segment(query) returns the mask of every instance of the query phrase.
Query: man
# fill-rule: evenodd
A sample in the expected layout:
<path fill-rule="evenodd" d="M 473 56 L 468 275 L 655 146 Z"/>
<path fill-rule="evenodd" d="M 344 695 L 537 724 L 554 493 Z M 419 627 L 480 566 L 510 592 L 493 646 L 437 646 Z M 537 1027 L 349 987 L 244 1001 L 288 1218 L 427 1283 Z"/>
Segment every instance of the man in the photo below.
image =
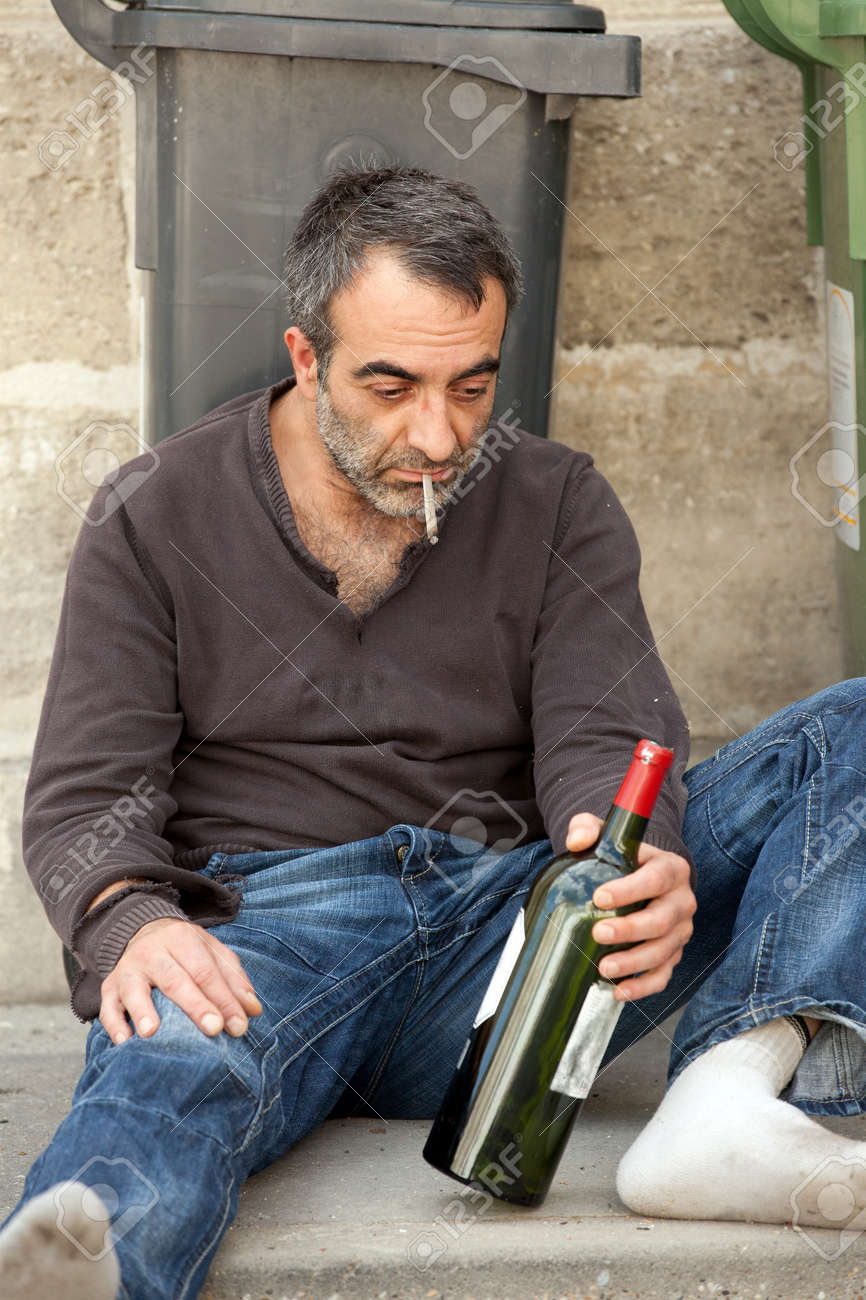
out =
<path fill-rule="evenodd" d="M 596 926 L 599 942 L 635 944 L 601 962 L 626 1004 L 606 1061 L 691 997 L 675 1036 L 667 1097 L 619 1169 L 624 1202 L 646 1214 L 787 1221 L 795 1193 L 800 1223 L 835 1224 L 828 1200 L 844 1166 L 850 1195 L 864 1204 L 863 1151 L 805 1116 L 863 1110 L 866 1019 L 862 989 L 864 682 L 845 682 L 779 713 L 686 774 L 687 725 L 653 644 L 638 590 L 639 551 L 623 508 L 588 456 L 518 430 L 488 438 L 502 335 L 521 294 L 520 270 L 504 233 L 470 188 L 412 168 L 348 169 L 331 178 L 304 212 L 286 256 L 294 379 L 230 402 L 159 445 L 160 467 L 129 494 L 122 487 L 136 460 L 99 488 L 75 546 L 25 802 L 24 856 L 52 923 L 83 965 L 72 1007 L 94 1023 L 72 1109 L 30 1172 L 21 1202 L 0 1236 L 3 1296 L 39 1295 L 62 1283 L 66 1297 L 195 1297 L 236 1207 L 240 1186 L 332 1113 L 432 1118 L 529 881 L 552 852 L 590 846 L 640 736 L 672 746 L 677 754 L 632 875 L 597 891 L 602 908 L 649 899 L 646 909 Z M 431 473 L 439 507 L 439 543 L 424 534 L 421 472 Z"/>

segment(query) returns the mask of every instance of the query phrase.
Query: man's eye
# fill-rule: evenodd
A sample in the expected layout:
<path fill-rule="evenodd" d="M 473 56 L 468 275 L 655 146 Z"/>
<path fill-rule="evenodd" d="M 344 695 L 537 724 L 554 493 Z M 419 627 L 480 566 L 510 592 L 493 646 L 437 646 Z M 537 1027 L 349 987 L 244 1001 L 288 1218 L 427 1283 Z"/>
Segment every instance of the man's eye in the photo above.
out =
<path fill-rule="evenodd" d="M 406 393 L 408 390 L 404 388 L 394 388 L 390 389 L 372 389 L 375 395 L 386 400 L 391 400 Z M 483 387 L 456 391 L 455 395 L 462 399 L 475 400 L 485 394 L 487 390 L 486 386 Z"/>

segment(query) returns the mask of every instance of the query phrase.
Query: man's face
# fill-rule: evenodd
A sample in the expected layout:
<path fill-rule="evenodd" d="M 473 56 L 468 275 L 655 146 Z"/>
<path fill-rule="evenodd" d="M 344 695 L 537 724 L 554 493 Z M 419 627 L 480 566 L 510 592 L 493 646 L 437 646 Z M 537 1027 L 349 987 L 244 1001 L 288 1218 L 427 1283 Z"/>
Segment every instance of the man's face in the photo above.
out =
<path fill-rule="evenodd" d="M 506 313 L 505 293 L 500 283 L 489 277 L 480 311 L 432 286 L 409 278 L 390 253 L 372 254 L 352 289 L 338 296 L 332 305 L 331 318 L 336 340 L 325 382 L 318 382 L 315 409 L 320 435 L 334 465 L 366 501 L 387 515 L 408 517 L 418 513 L 422 502 L 421 471 L 432 471 L 436 498 L 443 499 L 460 481 L 477 456 L 479 441 L 489 424 L 494 402 L 496 372 Z"/>

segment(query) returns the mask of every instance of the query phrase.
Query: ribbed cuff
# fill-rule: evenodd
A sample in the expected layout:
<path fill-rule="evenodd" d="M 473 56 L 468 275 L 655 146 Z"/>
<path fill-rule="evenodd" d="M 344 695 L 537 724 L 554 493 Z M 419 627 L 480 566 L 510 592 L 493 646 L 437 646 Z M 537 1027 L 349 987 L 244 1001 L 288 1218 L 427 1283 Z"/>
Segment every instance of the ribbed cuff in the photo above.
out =
<path fill-rule="evenodd" d="M 792 1013 L 785 1016 L 784 1019 L 788 1020 L 799 1036 L 801 1042 L 803 1053 L 807 1050 L 811 1042 L 811 1034 L 804 1018 L 796 1013 Z"/>
<path fill-rule="evenodd" d="M 134 885 L 108 897 L 81 920 L 74 936 L 74 953 L 82 959 L 82 964 L 103 979 L 111 972 L 134 934 L 148 922 L 163 918 L 190 919 L 177 902 L 179 895 L 173 886 L 166 884 Z"/>

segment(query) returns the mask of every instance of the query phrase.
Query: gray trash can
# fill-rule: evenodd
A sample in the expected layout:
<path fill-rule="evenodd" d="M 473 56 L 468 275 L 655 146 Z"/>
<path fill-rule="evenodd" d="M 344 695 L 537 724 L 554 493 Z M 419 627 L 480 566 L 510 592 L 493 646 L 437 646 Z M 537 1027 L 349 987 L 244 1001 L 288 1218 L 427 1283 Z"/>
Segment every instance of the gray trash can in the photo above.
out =
<path fill-rule="evenodd" d="M 142 436 L 152 445 L 226 399 L 274 382 L 291 371 L 282 336 L 289 321 L 281 282 L 281 256 L 303 208 L 333 168 L 349 159 L 414 165 L 471 183 L 507 229 L 523 265 L 527 291 L 519 316 L 508 328 L 498 386 L 498 412 L 515 403 L 524 428 L 547 434 L 563 224 L 569 161 L 569 117 L 578 96 L 634 97 L 640 93 L 640 39 L 606 33 L 603 12 L 565 0 L 185 0 L 112 9 L 101 0 L 52 0 L 72 36 L 97 59 L 131 79 L 137 96 L 136 261 L 144 275 Z"/>

